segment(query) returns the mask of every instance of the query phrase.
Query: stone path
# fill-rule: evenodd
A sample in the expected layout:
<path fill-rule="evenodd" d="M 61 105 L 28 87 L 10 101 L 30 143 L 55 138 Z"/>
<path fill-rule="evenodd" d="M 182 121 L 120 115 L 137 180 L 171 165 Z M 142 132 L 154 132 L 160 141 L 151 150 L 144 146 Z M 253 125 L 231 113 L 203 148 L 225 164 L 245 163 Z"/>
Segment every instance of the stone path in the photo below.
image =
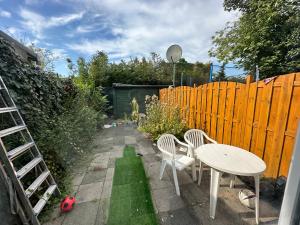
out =
<path fill-rule="evenodd" d="M 192 181 L 191 175 L 191 171 L 183 171 L 178 173 L 181 195 L 180 197 L 176 195 L 172 175 L 170 168 L 167 169 L 162 180 L 159 180 L 160 160 L 160 156 L 155 146 L 139 132 L 134 127 L 124 125 L 118 127 L 105 129 L 98 134 L 95 140 L 95 147 L 91 159 L 76 168 L 73 178 L 73 193 L 77 199 L 77 203 L 73 211 L 69 213 L 61 215 L 59 213 L 59 209 L 54 210 L 50 220 L 46 225 L 104 225 L 107 221 L 114 170 L 114 163 L 116 158 L 122 157 L 123 149 L 125 145 L 131 145 L 135 147 L 136 151 L 142 154 L 146 173 L 149 178 L 151 192 L 155 209 L 161 224 L 166 225 L 249 225 L 255 224 L 255 218 L 254 211 L 243 206 L 239 201 L 237 196 L 240 189 L 246 187 L 239 179 L 235 189 L 228 188 L 229 181 L 227 177 L 222 178 L 215 220 L 209 219 L 209 171 L 204 172 L 201 185 L 200 187 Z M 261 199 L 261 224 L 273 224 L 279 213 L 277 200 Z"/>

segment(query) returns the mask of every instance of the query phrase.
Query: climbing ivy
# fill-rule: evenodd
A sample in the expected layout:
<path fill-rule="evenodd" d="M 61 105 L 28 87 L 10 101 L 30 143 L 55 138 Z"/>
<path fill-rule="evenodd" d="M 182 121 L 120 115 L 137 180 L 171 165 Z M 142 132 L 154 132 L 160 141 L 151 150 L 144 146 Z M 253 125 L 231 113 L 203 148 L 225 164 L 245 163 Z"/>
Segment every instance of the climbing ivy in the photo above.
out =
<path fill-rule="evenodd" d="M 90 149 L 88 144 L 91 140 L 96 131 L 97 125 L 103 113 L 102 109 L 106 102 L 104 97 L 99 93 L 96 94 L 85 91 L 77 87 L 71 78 L 62 78 L 57 74 L 43 71 L 32 65 L 24 63 L 15 53 L 11 45 L 5 40 L 0 38 L 0 75 L 5 82 L 28 127 L 39 147 L 49 168 L 56 178 L 58 183 L 62 185 L 68 169 L 79 157 L 87 153 Z M 99 103 L 95 104 L 95 98 L 100 99 Z"/>

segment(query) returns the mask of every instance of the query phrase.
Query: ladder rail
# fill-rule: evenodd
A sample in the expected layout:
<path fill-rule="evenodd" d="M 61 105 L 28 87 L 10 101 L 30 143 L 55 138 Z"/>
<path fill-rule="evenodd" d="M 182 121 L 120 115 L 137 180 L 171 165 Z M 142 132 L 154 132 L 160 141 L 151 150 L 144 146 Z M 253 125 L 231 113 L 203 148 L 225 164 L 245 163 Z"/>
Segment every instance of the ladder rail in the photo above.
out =
<path fill-rule="evenodd" d="M 10 161 L 5 154 L 6 150 L 3 142 L 1 138 L 0 140 L 0 145 L 2 149 L 2 151 L 0 151 L 0 155 L 2 160 L 6 166 L 7 168 L 8 166 L 7 172 L 13 183 L 17 184 L 19 185 L 14 185 L 14 187 L 19 195 L 21 196 L 24 194 L 25 190 L 24 190 L 20 180 L 17 178 L 13 171 L 15 171 L 14 170 L 13 166 Z M 21 197 L 20 199 L 25 209 L 26 213 L 33 225 L 40 225 L 39 221 L 38 220 L 32 213 L 33 209 L 31 205 L 31 203 L 28 198 L 23 198 Z"/>
<path fill-rule="evenodd" d="M 8 113 L 15 124 L 15 128 L 8 128 L 1 133 L 0 138 L 0 157 L 5 166 L 8 175 L 11 179 L 14 187 L 18 194 L 18 198 L 21 202 L 25 212 L 22 214 L 23 210 L 18 212 L 20 217 L 25 216 L 28 221 L 33 225 L 41 225 L 38 219 L 38 215 L 42 210 L 49 198 L 55 191 L 59 194 L 61 194 L 59 189 L 43 158 L 41 153 L 23 119 L 19 110 L 9 92 L 1 76 L 0 77 L 0 90 L 5 92 L 0 92 L 0 99 L 4 104 L 5 108 L 0 108 L 0 113 Z M 25 143 L 22 145 L 12 149 L 8 152 L 3 141 L 2 136 L 10 135 L 17 132 L 20 133 Z M 16 171 L 12 162 L 16 158 L 26 152 L 29 153 L 33 159 L 18 171 Z M 32 195 L 31 191 L 35 192 L 44 181 L 47 184 L 48 188 L 43 197 L 33 206 L 30 200 L 30 196 Z M 21 180 L 27 173 L 34 169 L 36 170 L 36 180 L 25 190 Z M 38 169 L 41 175 L 38 175 L 37 171 Z"/>
<path fill-rule="evenodd" d="M 7 87 L 4 82 L 2 77 L 0 75 L 0 81 L 9 97 L 10 100 L 13 106 L 13 107 L 17 108 L 16 113 L 17 111 L 18 116 L 21 121 L 22 124 L 25 125 L 25 123 L 14 101 L 9 92 Z M 34 143 L 34 148 L 35 148 L 38 155 L 38 156 L 42 157 L 42 156 L 39 149 L 34 140 L 26 125 L 26 131 L 29 137 L 30 141 Z M 55 181 L 51 173 L 50 173 L 49 177 L 52 184 L 55 184 L 57 187 L 57 189 L 56 189 L 59 195 L 61 194 L 61 193 L 56 182 Z M 17 124 L 17 122 L 11 112 L 10 113 L 11 117 L 12 117 L 15 124 Z M 43 159 L 42 162 L 42 163 L 44 167 L 48 167 L 47 166 Z M 7 105 L 2 96 L 1 94 L 1 97 L 7 108 Z M 43 171 L 38 165 L 38 167 L 41 173 Z M 23 136 L 24 140 L 26 140 L 22 133 L 21 131 L 21 135 Z M 32 157 L 34 157 L 34 155 L 31 151 Z M 49 186 L 49 181 L 48 184 Z"/>

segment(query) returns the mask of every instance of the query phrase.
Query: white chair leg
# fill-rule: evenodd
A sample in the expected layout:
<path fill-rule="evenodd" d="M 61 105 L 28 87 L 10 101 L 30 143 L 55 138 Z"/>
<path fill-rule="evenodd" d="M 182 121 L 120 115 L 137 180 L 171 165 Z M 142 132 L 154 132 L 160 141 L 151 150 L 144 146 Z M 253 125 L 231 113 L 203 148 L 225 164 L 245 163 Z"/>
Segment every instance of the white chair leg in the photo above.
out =
<path fill-rule="evenodd" d="M 180 192 L 179 187 L 177 175 L 175 164 L 174 162 L 172 165 L 172 167 L 173 177 L 175 185 L 176 193 L 179 197 L 180 196 Z"/>
<path fill-rule="evenodd" d="M 259 200 L 260 184 L 260 179 L 259 175 L 254 177 L 255 181 L 255 190 L 256 194 L 255 205 L 256 223 L 257 224 L 259 224 Z"/>
<path fill-rule="evenodd" d="M 216 208 L 218 195 L 219 185 L 220 181 L 221 173 L 216 170 L 215 170 L 211 168 L 211 174 L 210 191 L 210 216 L 213 220 L 215 217 Z"/>
<path fill-rule="evenodd" d="M 203 170 L 203 164 L 199 159 L 199 172 L 198 185 L 202 184 L 201 183 L 202 176 Z"/>
<path fill-rule="evenodd" d="M 192 167 L 192 173 L 193 181 L 196 181 L 197 179 L 196 171 L 196 167 L 195 162 L 194 162 L 191 167 Z"/>
<path fill-rule="evenodd" d="M 160 181 L 162 179 L 166 165 L 166 160 L 162 160 L 161 164 L 160 173 Z"/>
<path fill-rule="evenodd" d="M 230 175 L 230 188 L 234 188 L 236 176 L 234 175 Z"/>

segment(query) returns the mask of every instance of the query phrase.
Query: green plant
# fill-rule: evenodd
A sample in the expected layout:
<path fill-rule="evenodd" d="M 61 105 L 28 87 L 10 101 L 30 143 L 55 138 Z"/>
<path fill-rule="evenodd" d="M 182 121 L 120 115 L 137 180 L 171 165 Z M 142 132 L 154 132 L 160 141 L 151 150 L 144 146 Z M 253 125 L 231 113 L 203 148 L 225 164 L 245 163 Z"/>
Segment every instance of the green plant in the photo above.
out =
<path fill-rule="evenodd" d="M 300 49 L 299 45 L 300 33 L 300 12 L 299 1 L 295 0 L 266 0 L 262 1 L 238 0 L 224 0 L 224 6 L 226 11 L 238 10 L 240 14 L 238 20 L 227 24 L 225 28 L 217 32 L 213 39 L 214 46 L 210 51 L 210 56 L 214 57 L 223 62 L 235 61 L 239 66 L 244 68 L 248 72 L 254 73 L 256 64 L 258 65 L 261 78 L 269 77 L 280 74 L 300 71 Z"/>
<path fill-rule="evenodd" d="M 139 129 L 150 134 L 152 139 L 156 140 L 164 133 L 169 133 L 173 134 L 179 138 L 181 138 L 186 130 L 187 130 L 186 123 L 181 119 L 180 114 L 180 109 L 176 106 L 164 104 L 159 101 L 157 96 L 153 95 L 154 96 L 146 96 L 145 100 L 146 108 L 146 117 L 140 125 Z"/>
<path fill-rule="evenodd" d="M 132 113 L 131 114 L 131 120 L 138 123 L 139 121 L 139 106 L 137 101 L 136 98 L 133 98 L 133 100 L 131 102 Z"/>
<path fill-rule="evenodd" d="M 68 177 L 68 171 L 73 164 L 91 151 L 90 143 L 96 131 L 97 126 L 103 119 L 103 112 L 106 107 L 106 98 L 101 93 L 101 89 L 85 89 L 80 87 L 70 78 L 63 78 L 56 74 L 51 72 L 46 72 L 23 62 L 15 53 L 11 45 L 0 37 L 0 74 L 6 84 L 28 127 L 40 150 L 50 170 L 53 174 L 60 188 L 64 192 L 68 192 L 68 185 L 66 181 Z M 8 121 L 1 113 L 1 126 Z M 16 142 L 20 140 L 11 140 Z"/>

